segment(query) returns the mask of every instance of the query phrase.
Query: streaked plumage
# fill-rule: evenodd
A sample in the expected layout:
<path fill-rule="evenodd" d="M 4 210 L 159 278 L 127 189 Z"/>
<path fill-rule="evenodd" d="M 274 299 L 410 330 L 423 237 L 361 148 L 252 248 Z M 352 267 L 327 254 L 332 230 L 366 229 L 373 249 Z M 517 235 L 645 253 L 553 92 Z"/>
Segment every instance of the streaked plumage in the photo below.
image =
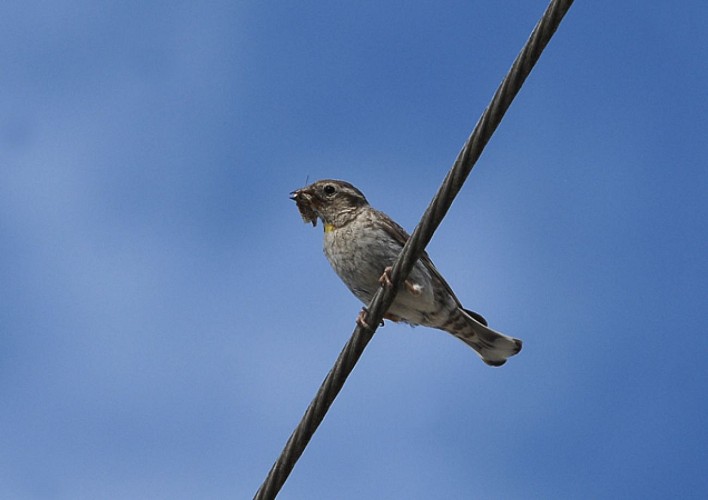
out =
<path fill-rule="evenodd" d="M 385 214 L 371 207 L 363 194 L 357 188 L 345 181 L 327 179 L 318 181 L 290 194 L 296 202 L 304 221 L 316 225 L 318 218 L 324 223 L 324 252 L 332 267 L 356 297 L 367 305 L 380 285 L 385 269 L 391 266 L 409 237 L 405 230 Z M 464 309 L 452 290 L 425 253 L 419 260 L 402 286 L 385 317 L 390 320 L 436 328 L 452 334 L 473 348 L 487 365 L 500 366 L 521 350 L 522 342 L 492 330 L 481 315 Z"/>

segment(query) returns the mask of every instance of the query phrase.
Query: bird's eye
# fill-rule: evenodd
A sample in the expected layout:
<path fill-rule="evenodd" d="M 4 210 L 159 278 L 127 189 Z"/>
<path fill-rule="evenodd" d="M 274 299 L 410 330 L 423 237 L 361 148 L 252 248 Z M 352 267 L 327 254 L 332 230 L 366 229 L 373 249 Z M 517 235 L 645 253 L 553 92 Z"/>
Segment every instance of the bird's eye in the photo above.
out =
<path fill-rule="evenodd" d="M 334 185 L 328 184 L 329 185 L 325 185 L 323 189 L 324 193 L 329 196 L 333 195 L 336 191 L 336 189 Z"/>

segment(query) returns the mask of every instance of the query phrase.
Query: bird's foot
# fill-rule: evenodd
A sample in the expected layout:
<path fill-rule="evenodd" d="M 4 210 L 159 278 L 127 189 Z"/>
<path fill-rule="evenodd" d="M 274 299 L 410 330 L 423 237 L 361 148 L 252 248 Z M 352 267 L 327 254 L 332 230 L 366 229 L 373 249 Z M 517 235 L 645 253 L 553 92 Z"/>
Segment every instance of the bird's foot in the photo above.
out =
<path fill-rule="evenodd" d="M 383 286 L 388 288 L 392 287 L 393 284 L 390 278 L 391 273 L 392 269 L 392 266 L 388 266 L 384 269 L 383 273 L 379 279 L 379 283 Z"/>
<path fill-rule="evenodd" d="M 362 307 L 362 308 L 358 315 L 356 319 L 356 324 L 364 329 L 371 330 L 371 328 L 367 322 L 366 319 L 368 312 L 367 307 Z M 384 322 L 382 319 L 379 326 L 382 327 L 384 326 Z"/>
<path fill-rule="evenodd" d="M 364 329 L 369 330 L 371 329 L 369 325 L 366 320 L 366 318 L 368 311 L 366 307 L 362 307 L 362 308 L 357 317 L 356 320 L 357 325 Z"/>

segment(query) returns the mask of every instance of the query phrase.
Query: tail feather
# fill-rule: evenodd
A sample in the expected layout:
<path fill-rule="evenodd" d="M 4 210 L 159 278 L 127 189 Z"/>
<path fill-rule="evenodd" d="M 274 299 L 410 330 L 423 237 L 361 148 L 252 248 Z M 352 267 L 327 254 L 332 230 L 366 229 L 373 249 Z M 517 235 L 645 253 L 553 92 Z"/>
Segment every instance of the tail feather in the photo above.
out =
<path fill-rule="evenodd" d="M 507 336 L 493 330 L 486 325 L 486 321 L 479 315 L 463 309 L 460 310 L 466 321 L 464 327 L 455 329 L 451 333 L 471 347 L 477 352 L 485 363 L 491 366 L 501 366 L 506 363 L 506 359 L 519 353 L 522 347 L 522 340 Z M 479 321 L 478 317 L 485 322 Z"/>
<path fill-rule="evenodd" d="M 462 311 L 473 318 L 474 319 L 485 326 L 488 326 L 488 323 L 486 319 L 480 314 L 470 310 L 466 309 L 463 308 Z"/>

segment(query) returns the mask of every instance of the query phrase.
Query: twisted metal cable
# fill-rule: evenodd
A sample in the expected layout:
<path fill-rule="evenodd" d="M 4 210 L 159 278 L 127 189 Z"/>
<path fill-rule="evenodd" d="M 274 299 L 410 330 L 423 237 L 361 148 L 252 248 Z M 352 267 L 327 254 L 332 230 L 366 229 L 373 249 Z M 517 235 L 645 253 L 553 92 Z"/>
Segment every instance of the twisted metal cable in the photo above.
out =
<path fill-rule="evenodd" d="M 379 288 L 367 308 L 366 319 L 371 328 L 356 327 L 302 418 L 254 498 L 258 500 L 274 499 L 280 490 L 361 355 L 374 334 L 385 313 L 393 302 L 399 287 L 422 254 L 492 135 L 515 97 L 572 4 L 574 0 L 553 0 L 538 23 L 470 135 L 438 191 L 393 266 L 390 277 L 393 286 Z"/>

